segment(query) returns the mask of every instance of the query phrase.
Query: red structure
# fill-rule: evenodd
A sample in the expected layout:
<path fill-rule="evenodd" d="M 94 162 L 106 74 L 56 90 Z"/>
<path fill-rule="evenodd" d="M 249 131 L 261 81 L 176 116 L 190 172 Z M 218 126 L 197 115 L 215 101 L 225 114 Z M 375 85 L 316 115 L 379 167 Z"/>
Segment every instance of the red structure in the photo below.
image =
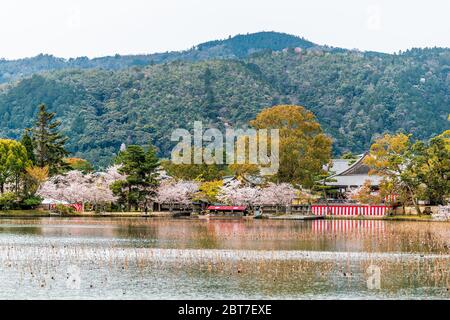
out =
<path fill-rule="evenodd" d="M 314 215 L 319 216 L 377 216 L 381 217 L 387 215 L 389 211 L 390 207 L 383 205 L 333 205 L 333 204 L 328 206 L 326 205 L 312 205 L 311 209 Z"/>
<path fill-rule="evenodd" d="M 75 211 L 76 212 L 82 212 L 83 207 L 82 204 L 76 203 L 74 204 L 62 204 L 67 207 L 72 207 Z M 56 208 L 56 204 L 52 204 L 48 207 L 50 207 L 50 209 L 54 210 Z"/>
<path fill-rule="evenodd" d="M 245 206 L 208 206 L 207 209 L 208 210 L 211 212 L 216 213 L 238 213 L 242 214 L 247 212 L 247 207 Z"/>

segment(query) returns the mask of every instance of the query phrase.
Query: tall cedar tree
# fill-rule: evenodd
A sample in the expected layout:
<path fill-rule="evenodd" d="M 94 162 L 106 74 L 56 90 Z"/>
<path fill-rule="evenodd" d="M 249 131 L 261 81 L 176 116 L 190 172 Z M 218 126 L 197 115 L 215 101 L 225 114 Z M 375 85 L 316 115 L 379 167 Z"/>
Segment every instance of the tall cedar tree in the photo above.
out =
<path fill-rule="evenodd" d="M 147 152 L 140 146 L 134 145 L 129 145 L 125 151 L 120 152 L 115 161 L 117 164 L 121 165 L 119 172 L 128 176 L 125 181 L 119 181 L 114 184 L 112 188 L 115 195 L 119 196 L 123 203 L 127 204 L 129 211 L 133 206 L 137 209 L 140 205 L 147 212 L 149 204 L 156 195 L 156 190 L 159 184 L 157 169 L 159 166 L 159 161 L 154 147 L 150 146 Z"/>
<path fill-rule="evenodd" d="M 35 150 L 36 164 L 40 167 L 48 166 L 50 175 L 53 175 L 66 166 L 65 162 L 63 160 L 69 153 L 64 147 L 65 144 L 68 138 L 61 135 L 59 131 L 60 121 L 54 120 L 55 114 L 46 110 L 46 106 L 43 104 L 39 106 L 39 111 L 37 120 L 33 129 L 33 137 Z"/>
<path fill-rule="evenodd" d="M 21 139 L 21 143 L 25 148 L 27 152 L 28 158 L 32 163 L 33 165 L 36 164 L 36 158 L 34 152 L 34 146 L 31 135 L 30 134 L 30 129 L 25 129 L 25 131 Z"/>

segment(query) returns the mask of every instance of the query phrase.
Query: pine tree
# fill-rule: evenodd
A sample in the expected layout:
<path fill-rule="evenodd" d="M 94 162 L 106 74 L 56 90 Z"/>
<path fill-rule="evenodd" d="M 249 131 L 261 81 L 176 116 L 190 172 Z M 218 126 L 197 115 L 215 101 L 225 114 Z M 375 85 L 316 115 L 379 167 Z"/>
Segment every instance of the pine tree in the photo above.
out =
<path fill-rule="evenodd" d="M 119 181 L 114 184 L 112 188 L 114 193 L 128 206 L 129 211 L 133 205 L 134 207 L 142 206 L 146 212 L 149 204 L 156 194 L 156 189 L 159 183 L 157 179 L 158 174 L 157 169 L 159 166 L 159 161 L 154 147 L 151 145 L 146 153 L 141 146 L 133 145 L 129 145 L 126 150 L 120 152 L 116 159 L 115 163 L 121 165 L 119 172 L 127 176 L 126 181 Z"/>
<path fill-rule="evenodd" d="M 28 158 L 32 163 L 34 165 L 36 162 L 36 160 L 34 152 L 34 146 L 32 138 L 30 134 L 30 129 L 25 129 L 25 131 L 21 139 L 21 144 L 25 147 L 27 152 Z"/>
<path fill-rule="evenodd" d="M 39 106 L 39 111 L 36 123 L 33 129 L 33 136 L 35 152 L 35 158 L 36 164 L 40 167 L 48 166 L 49 168 L 50 175 L 54 175 L 61 169 L 66 166 L 65 162 L 62 160 L 70 153 L 65 150 L 64 146 L 67 140 L 67 138 L 61 135 L 59 131 L 60 121 L 54 119 L 56 113 L 47 112 L 45 104 L 43 104 Z"/>

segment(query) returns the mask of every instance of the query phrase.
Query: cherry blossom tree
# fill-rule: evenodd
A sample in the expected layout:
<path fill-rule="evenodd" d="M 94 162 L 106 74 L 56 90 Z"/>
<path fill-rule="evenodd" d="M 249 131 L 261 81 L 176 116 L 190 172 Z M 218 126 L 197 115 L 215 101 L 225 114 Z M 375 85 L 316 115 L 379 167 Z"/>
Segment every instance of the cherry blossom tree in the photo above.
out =
<path fill-rule="evenodd" d="M 195 195 L 199 190 L 200 183 L 192 181 L 176 181 L 178 182 L 170 181 L 164 181 L 159 187 L 157 191 L 156 201 L 162 204 L 169 204 L 172 209 L 175 204 L 178 204 L 184 207 L 190 206 Z"/>
<path fill-rule="evenodd" d="M 126 177 L 118 172 L 118 166 L 107 168 L 107 172 L 99 172 L 85 175 L 81 172 L 76 170 L 70 171 L 63 175 L 58 175 L 51 178 L 44 183 L 38 191 L 37 194 L 42 197 L 58 201 L 64 201 L 73 204 L 81 204 L 84 211 L 84 203 L 91 203 L 97 208 L 98 205 L 103 205 L 107 203 L 115 202 L 116 198 L 109 187 L 116 181 L 125 179 Z"/>
<path fill-rule="evenodd" d="M 286 206 L 291 205 L 293 200 L 297 197 L 298 192 L 291 184 L 287 183 L 276 184 L 274 183 L 269 183 L 268 186 L 262 189 L 260 194 L 259 203 L 265 205 L 281 205 Z"/>
<path fill-rule="evenodd" d="M 234 180 L 223 186 L 219 192 L 218 199 L 222 202 L 232 205 L 244 205 L 253 208 L 260 205 L 266 205 L 281 206 L 287 206 L 291 205 L 293 200 L 297 197 L 298 192 L 291 184 L 285 183 L 278 184 L 270 183 L 265 188 L 260 188 L 243 185 L 240 181 Z"/>
<path fill-rule="evenodd" d="M 232 205 L 243 205 L 247 206 L 252 207 L 258 204 L 261 192 L 261 190 L 257 188 L 243 185 L 239 180 L 233 180 L 226 185 L 222 186 L 219 192 L 218 199 L 222 202 Z"/>
<path fill-rule="evenodd" d="M 86 201 L 87 195 L 86 180 L 83 174 L 79 171 L 70 171 L 63 175 L 58 175 L 51 178 L 44 183 L 38 191 L 38 195 L 45 198 L 49 198 L 53 200 L 64 201 L 70 203 L 78 203 Z"/>
<path fill-rule="evenodd" d="M 118 170 L 119 166 L 115 166 L 108 168 L 106 172 L 101 172 L 90 174 L 85 176 L 85 182 L 86 188 L 88 192 L 86 195 L 87 201 L 92 204 L 96 207 L 99 205 L 103 205 L 106 203 L 111 203 L 116 201 L 117 197 L 113 195 L 113 193 L 110 188 L 113 183 L 117 181 L 121 181 L 126 179 L 125 175 L 120 174 Z"/>

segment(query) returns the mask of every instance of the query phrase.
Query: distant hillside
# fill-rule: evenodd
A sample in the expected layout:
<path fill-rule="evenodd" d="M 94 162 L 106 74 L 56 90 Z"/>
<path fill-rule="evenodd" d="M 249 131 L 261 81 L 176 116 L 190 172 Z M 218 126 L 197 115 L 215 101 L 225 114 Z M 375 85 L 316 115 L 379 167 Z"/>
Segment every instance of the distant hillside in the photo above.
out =
<path fill-rule="evenodd" d="M 197 46 L 196 50 L 203 52 L 208 52 L 214 55 L 214 52 L 218 52 L 222 51 L 221 55 L 224 57 L 243 58 L 247 57 L 252 54 L 260 51 L 269 49 L 275 51 L 279 51 L 286 48 L 310 48 L 316 46 L 315 44 L 302 38 L 283 33 L 271 32 L 261 32 L 257 33 L 244 35 L 238 35 L 225 40 L 217 40 L 204 43 Z"/>
<path fill-rule="evenodd" d="M 311 42 L 299 37 L 282 33 L 272 32 L 261 32 L 253 34 L 239 35 L 223 40 L 217 40 L 200 44 L 189 50 L 176 52 L 159 53 L 144 55 L 119 55 L 90 59 L 86 57 L 82 57 L 71 59 L 64 59 L 42 54 L 32 58 L 21 59 L 17 60 L 0 60 L 0 83 L 10 82 L 36 73 L 66 69 L 87 69 L 100 68 L 108 70 L 119 70 L 137 66 L 140 67 L 179 60 L 192 62 L 213 59 L 229 59 L 244 58 L 254 53 L 266 50 L 270 50 L 277 51 L 286 48 L 310 48 L 316 45 Z"/>
<path fill-rule="evenodd" d="M 450 110 L 450 49 L 414 49 L 399 55 L 332 50 L 318 47 L 311 47 L 305 50 L 262 51 L 242 59 L 198 61 L 194 62 L 178 61 L 120 70 L 59 70 L 32 76 L 5 87 L 0 93 L 0 136 L 18 138 L 24 128 L 31 126 L 39 104 L 44 102 L 63 120 L 63 129 L 70 138 L 67 146 L 77 156 L 84 157 L 101 166 L 106 166 L 123 142 L 145 144 L 151 141 L 159 148 L 161 155 L 167 156 L 174 145 L 170 141 L 170 132 L 177 127 L 191 128 L 194 120 L 200 120 L 209 125 L 222 128 L 226 125 L 243 126 L 262 109 L 277 104 L 300 104 L 313 111 L 324 128 L 335 140 L 334 146 L 336 155 L 346 151 L 361 152 L 367 149 L 377 134 L 400 131 L 411 132 L 417 138 L 427 138 L 449 127 L 447 117 Z M 205 44 L 207 51 L 218 46 L 235 46 L 225 42 Z"/>

